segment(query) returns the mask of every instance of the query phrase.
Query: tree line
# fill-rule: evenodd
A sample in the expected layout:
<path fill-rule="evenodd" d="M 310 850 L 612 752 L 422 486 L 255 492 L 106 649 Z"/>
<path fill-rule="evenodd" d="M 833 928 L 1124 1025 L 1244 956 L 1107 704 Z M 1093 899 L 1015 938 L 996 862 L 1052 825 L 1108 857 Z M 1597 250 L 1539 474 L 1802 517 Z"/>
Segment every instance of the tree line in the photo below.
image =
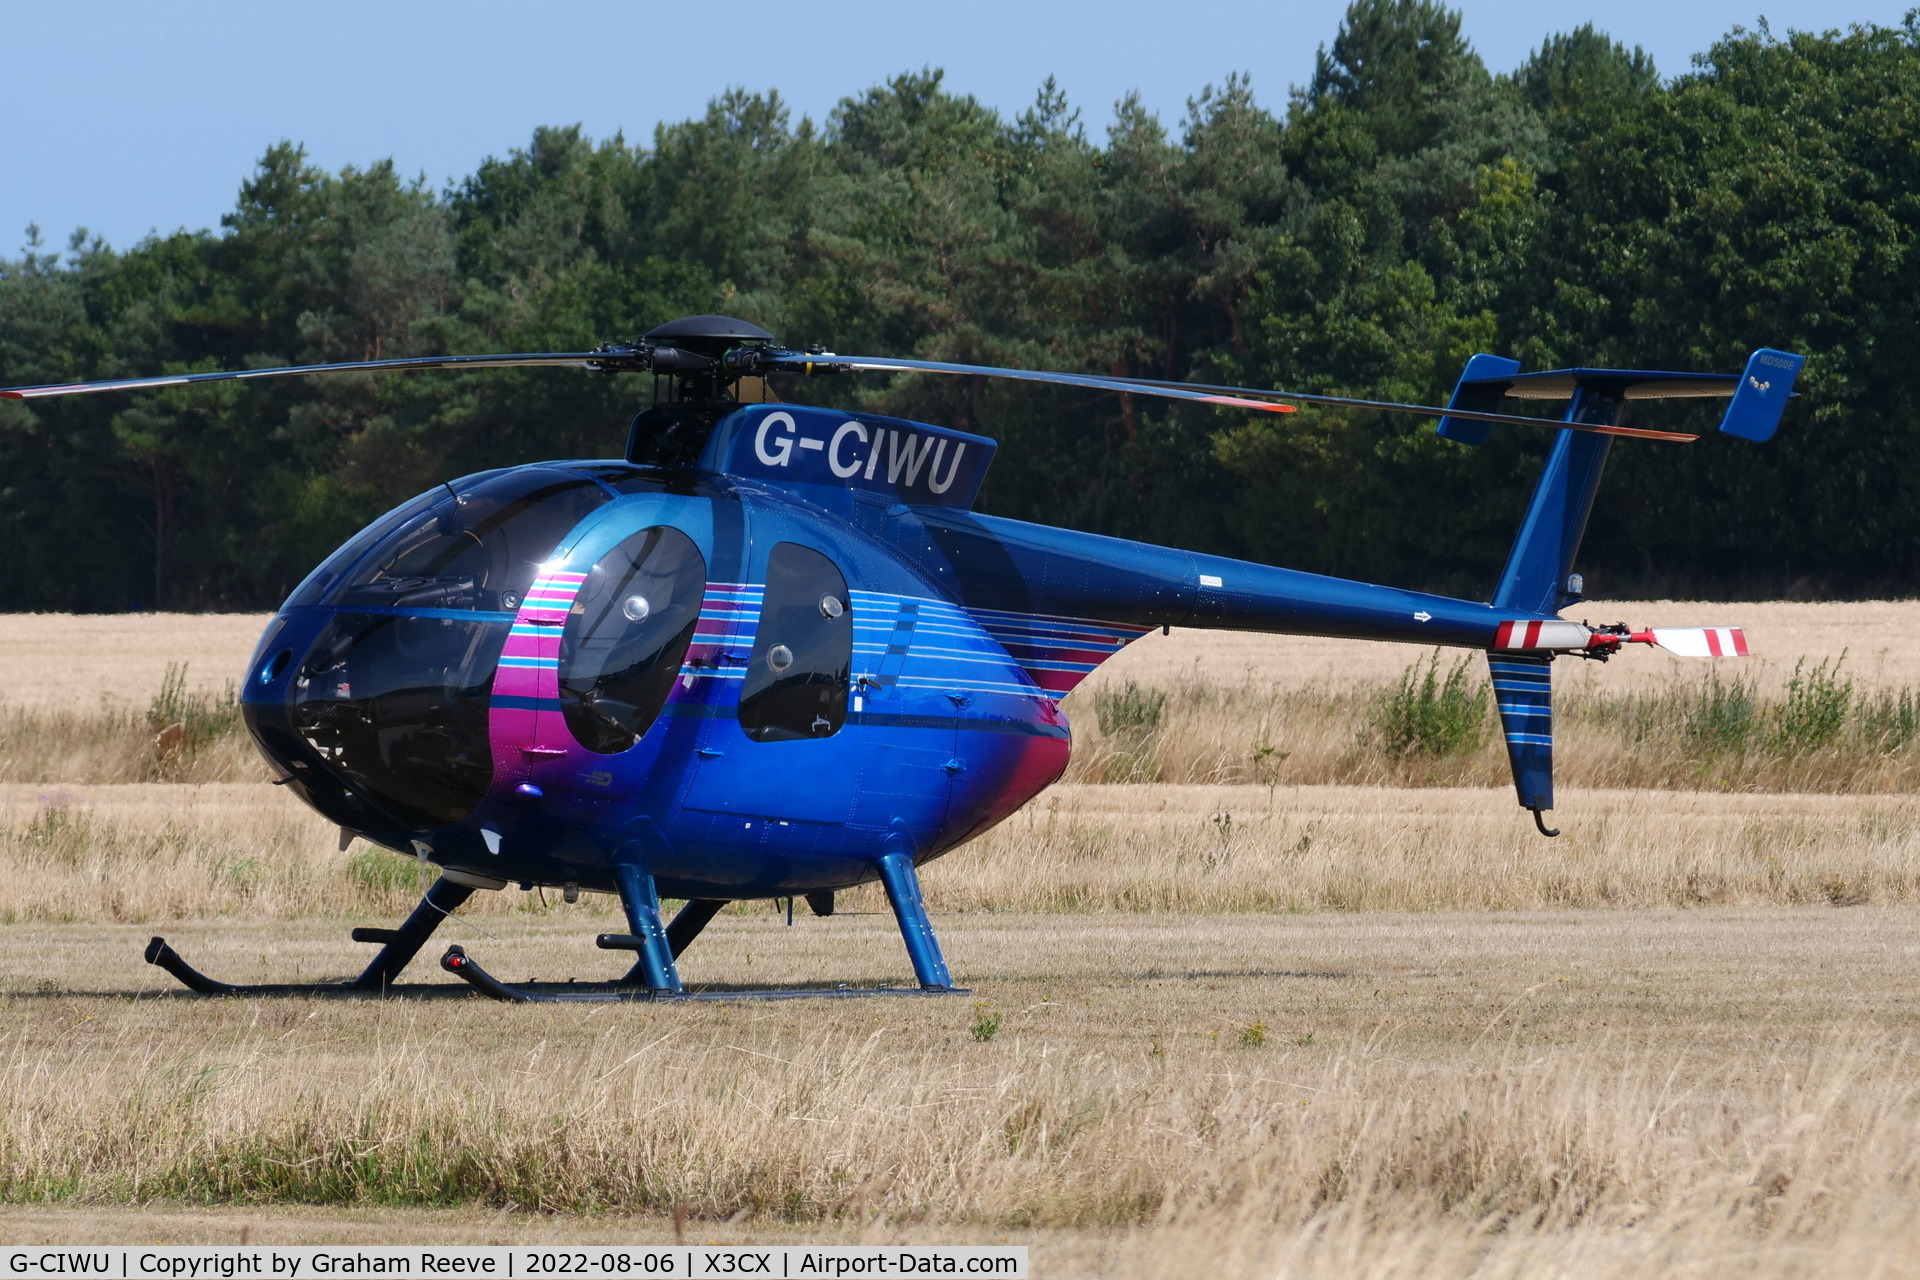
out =
<path fill-rule="evenodd" d="M 824 121 L 795 120 L 776 92 L 730 91 L 643 146 L 554 127 L 443 191 L 406 179 L 388 162 L 323 172 L 289 142 L 268 149 L 219 228 L 154 236 L 122 251 L 79 232 L 57 253 L 39 241 L 0 265 L 0 385 L 430 353 L 588 348 L 685 314 L 717 311 L 756 320 L 792 346 L 1442 402 L 1470 354 L 1495 351 L 1539 370 L 1573 364 L 1734 371 L 1759 344 L 1806 352 L 1801 394 L 1774 443 L 1625 444 L 1615 450 L 1581 561 L 1593 593 L 1907 593 L 1920 581 L 1920 422 L 1908 369 L 1920 314 L 1920 21 L 1821 34 L 1734 30 L 1674 77 L 1590 25 L 1551 38 L 1511 73 L 1492 73 L 1462 36 L 1460 14 L 1433 0 L 1355 0 L 1304 84 L 1274 110 L 1242 75 L 1202 90 L 1175 123 L 1126 98 L 1096 126 L 1050 82 L 1012 119 L 947 88 L 939 71 L 912 72 L 843 100 Z M 278 381 L 0 405 L 0 609 L 269 608 L 333 546 L 386 507 L 449 476 L 538 458 L 616 455 L 648 382 L 543 370 Z M 860 375 L 781 389 L 788 395 L 956 425 L 1003 441 L 981 505 L 993 512 L 1402 585 L 1483 594 L 1498 572 L 1550 435 L 1500 427 L 1479 450 L 1439 439 L 1422 419 L 1324 409 L 1256 416 L 1014 384 Z M 1646 411 L 1642 422 L 1712 424 L 1712 406 Z"/>

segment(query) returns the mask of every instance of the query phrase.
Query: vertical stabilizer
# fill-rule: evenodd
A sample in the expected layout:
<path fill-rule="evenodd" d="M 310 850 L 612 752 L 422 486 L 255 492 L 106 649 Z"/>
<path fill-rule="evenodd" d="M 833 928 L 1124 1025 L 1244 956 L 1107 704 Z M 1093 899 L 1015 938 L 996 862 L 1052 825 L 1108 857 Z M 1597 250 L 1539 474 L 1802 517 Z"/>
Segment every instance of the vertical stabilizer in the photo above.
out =
<path fill-rule="evenodd" d="M 1567 581 L 1589 517 L 1612 437 L 1562 428 L 1555 441 L 1492 601 L 1500 610 L 1553 614 L 1579 595 L 1567 591 Z M 1610 425 L 1617 420 L 1622 401 L 1583 386 L 1572 395 L 1565 421 Z"/>

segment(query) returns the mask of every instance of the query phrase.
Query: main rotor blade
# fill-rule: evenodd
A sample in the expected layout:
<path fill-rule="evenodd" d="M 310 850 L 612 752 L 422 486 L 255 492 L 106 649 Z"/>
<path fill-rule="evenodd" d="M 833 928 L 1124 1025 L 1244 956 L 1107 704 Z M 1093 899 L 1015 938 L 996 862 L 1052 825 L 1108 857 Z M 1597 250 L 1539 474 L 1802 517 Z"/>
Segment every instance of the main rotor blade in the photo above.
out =
<path fill-rule="evenodd" d="M 968 376 L 978 376 L 1074 386 L 1270 412 L 1289 413 L 1297 411 L 1293 405 L 1243 397 L 1233 388 L 1195 388 L 1182 384 L 1138 382 L 1120 378 L 951 363 L 875 357 L 861 357 L 783 352 L 759 357 L 755 365 L 757 370 L 808 373 L 818 370 L 835 369 L 858 371 L 923 372 Z"/>
<path fill-rule="evenodd" d="M 122 379 L 94 382 L 18 387 L 0 389 L 0 398 L 23 400 L 69 396 L 112 391 L 140 391 L 217 381 L 238 381 L 319 374 L 486 369 L 540 366 L 580 367 L 600 369 L 626 367 L 633 355 L 622 348 L 599 352 L 571 353 L 537 353 L 426 357 L 254 369 Z"/>
<path fill-rule="evenodd" d="M 1231 393 L 1240 396 L 1269 397 L 1307 404 L 1363 408 L 1440 418 L 1447 417 L 1493 423 L 1570 429 L 1595 433 L 1684 443 L 1699 440 L 1699 435 L 1606 424 L 1590 424 L 1531 416 L 1488 412 L 1424 405 L 1280 391 L 1222 387 L 1144 379 L 1123 379 L 1155 387 L 1189 387 L 1200 390 Z"/>
<path fill-rule="evenodd" d="M 1564 428 L 1593 433 L 1679 442 L 1698 440 L 1697 435 L 1609 425 L 1572 422 L 1542 418 L 1449 409 L 1432 406 L 1266 390 L 1030 370 L 892 358 L 780 352 L 758 357 L 758 367 L 791 372 L 808 372 L 835 368 L 856 371 L 924 372 L 966 376 L 979 376 L 1083 387 L 1270 412 L 1295 412 L 1295 405 L 1281 401 L 1404 412 L 1435 417 L 1451 417 L 1535 427 Z"/>

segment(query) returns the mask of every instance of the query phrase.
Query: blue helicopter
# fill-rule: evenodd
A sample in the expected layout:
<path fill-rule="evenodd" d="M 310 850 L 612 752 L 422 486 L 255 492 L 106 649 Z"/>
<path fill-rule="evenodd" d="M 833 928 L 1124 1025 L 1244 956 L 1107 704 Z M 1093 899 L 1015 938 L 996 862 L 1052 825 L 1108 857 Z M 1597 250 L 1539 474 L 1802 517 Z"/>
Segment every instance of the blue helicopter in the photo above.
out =
<path fill-rule="evenodd" d="M 1620 424 L 1623 408 L 1637 399 L 1728 397 L 1719 431 L 1762 443 L 1775 433 L 1804 357 L 1762 348 L 1738 375 L 1577 368 L 1525 374 L 1515 360 L 1474 355 L 1446 407 L 784 349 L 761 327 L 725 316 L 697 316 L 588 352 L 439 357 L 246 370 L 0 390 L 15 400 L 311 374 L 554 366 L 655 375 L 655 403 L 632 419 L 624 459 L 521 465 L 451 480 L 383 515 L 337 550 L 292 592 L 262 636 L 242 682 L 243 719 L 279 781 L 343 831 L 435 866 L 439 876 L 399 928 L 352 931 L 381 949 L 359 977 L 341 984 L 240 986 L 207 978 L 156 937 L 145 956 L 199 993 L 379 994 L 464 988 L 400 987 L 395 981 L 440 923 L 477 891 L 540 886 L 617 893 L 629 932 L 598 936 L 600 948 L 636 953 L 620 982 L 560 986 L 502 983 L 455 945 L 442 967 L 503 1001 L 693 998 L 676 967 L 687 946 L 729 902 L 802 897 L 816 915 L 831 915 L 837 890 L 881 881 L 918 981 L 909 994 L 956 991 L 923 903 L 916 869 L 1002 821 L 1062 775 L 1072 740 L 1060 700 L 1100 663 L 1148 630 L 1177 626 L 1408 642 L 1486 650 L 1518 797 L 1544 835 L 1552 801 L 1551 661 L 1558 655 L 1605 659 L 1630 642 L 1703 657 L 1746 653 L 1738 627 L 1636 630 L 1561 620 L 1583 591 L 1573 563 L 1613 437 L 1690 441 L 1696 436 Z M 1441 436 L 1478 446 L 1496 425 L 1553 426 L 1557 436 L 1491 603 L 1453 599 L 999 518 L 972 510 L 997 445 L 983 436 L 896 418 L 739 397 L 741 379 L 865 371 L 1004 377 L 1273 413 L 1308 404 L 1396 410 L 1437 417 Z M 1504 411 L 1509 400 L 1565 403 L 1560 419 Z M 686 904 L 665 922 L 662 898 Z"/>

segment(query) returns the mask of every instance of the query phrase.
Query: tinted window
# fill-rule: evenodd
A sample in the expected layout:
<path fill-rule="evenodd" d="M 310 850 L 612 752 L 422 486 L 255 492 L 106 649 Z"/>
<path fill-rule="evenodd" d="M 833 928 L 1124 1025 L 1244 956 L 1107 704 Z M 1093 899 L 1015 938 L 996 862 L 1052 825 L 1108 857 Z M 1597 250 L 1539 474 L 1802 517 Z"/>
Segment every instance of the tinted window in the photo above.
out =
<path fill-rule="evenodd" d="M 541 563 L 577 523 L 611 496 L 603 486 L 583 477 L 540 467 L 499 473 L 457 490 L 446 487 L 423 496 L 425 509 L 410 512 L 352 569 L 331 603 L 348 607 L 358 605 L 513 612 L 517 610 Z"/>
<path fill-rule="evenodd" d="M 431 509 L 436 494 L 443 498 L 448 496 L 443 487 L 428 494 L 418 496 L 369 524 L 331 554 L 302 581 L 285 601 L 283 608 L 318 604 L 329 589 L 335 586 L 368 549 L 399 527 L 414 522 L 422 512 Z"/>
<path fill-rule="evenodd" d="M 592 568 L 577 597 L 563 630 L 559 660 L 560 691 L 565 720 L 576 741 L 603 755 L 621 752 L 636 744 L 663 707 L 697 626 L 706 586 L 706 565 L 694 543 L 677 529 L 656 526 L 627 538 Z"/>
<path fill-rule="evenodd" d="M 824 555 L 794 543 L 778 543 L 771 549 L 760 621 L 742 692 L 738 718 L 744 731 L 757 742 L 826 737 L 838 731 L 845 719 L 849 690 L 853 631 L 850 601 L 844 577 Z"/>
<path fill-rule="evenodd" d="M 421 829 L 458 821 L 482 799 L 492 778 L 487 703 L 495 669 L 510 623 L 341 612 L 319 634 L 290 685 L 289 712 L 294 727 L 324 765 L 348 787 L 406 828 Z"/>

